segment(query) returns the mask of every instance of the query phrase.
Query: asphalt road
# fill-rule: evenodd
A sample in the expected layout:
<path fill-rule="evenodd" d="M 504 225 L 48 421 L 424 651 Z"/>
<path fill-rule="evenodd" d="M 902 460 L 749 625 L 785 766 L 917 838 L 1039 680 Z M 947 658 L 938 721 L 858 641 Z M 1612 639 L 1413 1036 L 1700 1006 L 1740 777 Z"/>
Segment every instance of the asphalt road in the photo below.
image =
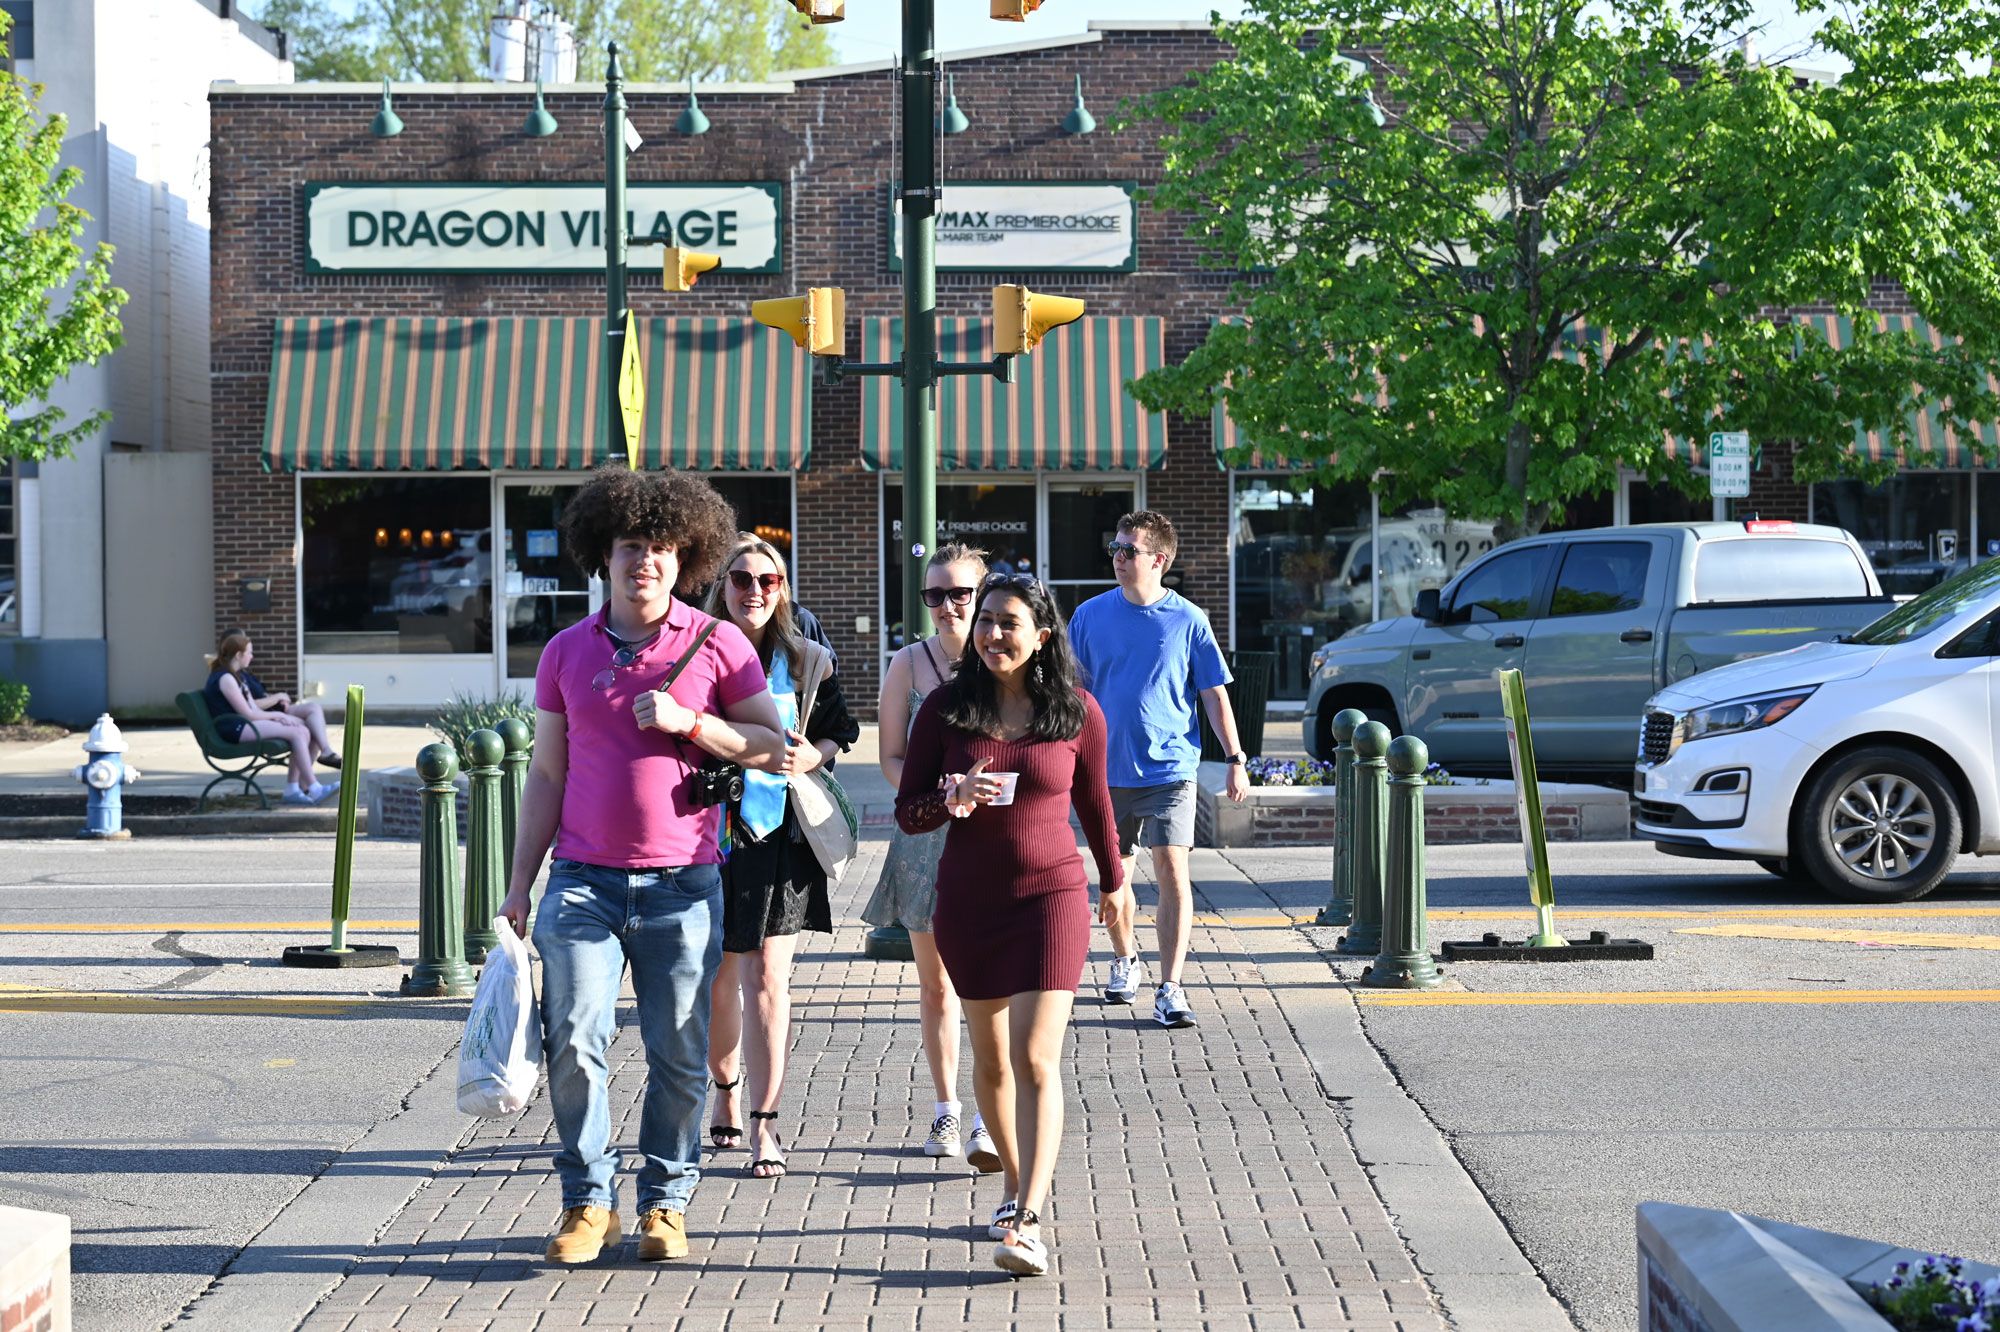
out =
<path fill-rule="evenodd" d="M 2000 951 L 1884 945 L 1875 940 L 1772 939 L 1682 932 L 1720 927 L 1941 933 L 2000 939 L 2000 917 L 1949 913 L 2000 909 L 2000 877 L 1972 858 L 1912 915 L 1871 914 L 1749 868 L 1665 858 L 1641 843 L 1553 847 L 1560 926 L 1573 938 L 1594 927 L 1655 943 L 1654 963 L 1470 964 L 1448 969 L 1452 986 L 1493 998 L 1575 991 L 1578 1002 L 1467 1004 L 1447 993 L 1433 1006 L 1361 1002 L 1365 1032 L 1436 1124 L 1559 1297 L 1588 1332 L 1636 1329 L 1634 1205 L 1647 1198 L 1729 1209 L 1990 1261 L 2000 1258 L 2000 1213 L 1994 1206 L 2000 1147 L 1994 1002 L 1824 1002 L 1854 991 L 2000 990 Z M 1429 852 L 1433 942 L 1495 931 L 1520 939 L 1523 922 L 1443 915 L 1521 906 L 1526 898 L 1518 848 L 1452 848 Z M 1325 897 L 1326 852 L 1319 850 L 1240 859 L 1284 906 L 1306 911 Z M 1629 991 L 1788 993 L 1822 1002 L 1619 1003 Z M 1638 915 L 1685 907 L 1716 914 L 1712 920 Z M 1308 931 L 1326 945 L 1338 931 Z"/>
<path fill-rule="evenodd" d="M 75 1325 L 80 1332 L 138 1332 L 171 1322 L 234 1253 L 343 1149 L 390 1111 L 456 1045 L 466 1006 L 458 1001 L 314 1014 L 292 1010 L 219 1014 L 197 1011 L 218 999 L 393 992 L 402 971 L 304 972 L 277 962 L 284 945 L 324 940 L 308 933 L 204 930 L 204 923 L 307 921 L 327 915 L 332 839 L 206 839 L 105 844 L 8 842 L 0 859 L 0 1006 L 8 1032 L 0 1064 L 0 1204 L 62 1212 L 72 1217 Z M 416 847 L 362 840 L 356 851 L 354 919 L 414 920 Z M 414 932 L 368 930 L 356 937 L 414 951 Z M 148 996 L 124 1011 L 97 1008 L 91 992 Z M 172 929 L 96 934 L 89 928 L 124 921 L 172 924 Z M 75 998 L 22 995 L 31 986 L 78 992 Z M 382 1171 L 428 1170 L 429 1164 L 382 1160 Z M 84 926 L 54 933 L 20 926 Z"/>

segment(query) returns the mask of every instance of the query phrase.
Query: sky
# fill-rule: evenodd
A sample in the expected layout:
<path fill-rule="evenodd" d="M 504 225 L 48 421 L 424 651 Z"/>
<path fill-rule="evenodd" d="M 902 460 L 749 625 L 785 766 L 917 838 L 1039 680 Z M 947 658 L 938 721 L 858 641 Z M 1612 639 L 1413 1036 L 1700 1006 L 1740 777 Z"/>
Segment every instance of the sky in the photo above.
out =
<path fill-rule="evenodd" d="M 937 49 L 950 51 L 1084 33 L 1090 21 L 1188 20 L 1203 21 L 1218 10 L 1226 19 L 1242 16 L 1242 0 L 1048 0 L 1024 22 L 1000 22 L 987 18 L 987 0 L 940 0 L 937 17 Z M 833 45 L 842 64 L 892 58 L 900 41 L 901 0 L 848 0 L 846 21 L 830 26 Z M 1819 17 L 1800 19 L 1791 0 L 1754 0 L 1754 22 L 1766 26 L 1757 48 L 1768 59 L 1784 57 L 1808 68 L 1836 68 L 1825 56 L 1800 58 L 1796 53 L 1817 26 Z M 356 0 L 332 0 L 338 9 L 351 13 Z"/>
<path fill-rule="evenodd" d="M 989 20 L 986 0 L 940 0 L 937 18 L 938 49 L 946 51 L 1084 33 L 1090 20 L 1205 20 L 1217 10 L 1226 18 L 1240 18 L 1244 6 L 1237 0 L 1076 0 L 1049 0 L 1023 23 Z M 831 26 L 833 42 L 843 64 L 892 57 L 901 36 L 900 0 L 848 0 L 846 21 Z M 1768 27 L 1757 44 L 1767 59 L 1795 52 L 1818 26 L 1822 15 L 1801 20 L 1790 0 L 1757 0 L 1755 21 Z M 1792 60 L 1809 68 L 1829 68 L 1829 61 L 1825 56 Z"/>

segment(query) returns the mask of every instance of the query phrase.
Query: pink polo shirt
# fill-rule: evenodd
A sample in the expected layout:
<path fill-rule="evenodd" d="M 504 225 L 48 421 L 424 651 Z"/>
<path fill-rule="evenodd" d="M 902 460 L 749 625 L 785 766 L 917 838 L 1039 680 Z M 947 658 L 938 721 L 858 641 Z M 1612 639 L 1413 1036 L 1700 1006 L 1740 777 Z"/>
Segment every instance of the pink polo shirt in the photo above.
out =
<path fill-rule="evenodd" d="M 719 863 L 719 808 L 694 806 L 689 797 L 689 775 L 710 756 L 696 746 L 635 722 L 632 707 L 639 694 L 657 689 L 709 617 L 675 599 L 662 632 L 605 690 L 592 689 L 592 679 L 611 665 L 616 646 L 608 633 L 608 608 L 558 633 L 545 647 L 536 673 L 536 708 L 567 716 L 568 766 L 554 856 L 592 864 L 625 869 Z M 740 629 L 724 619 L 668 691 L 681 704 L 713 716 L 769 687 L 755 651 Z"/>

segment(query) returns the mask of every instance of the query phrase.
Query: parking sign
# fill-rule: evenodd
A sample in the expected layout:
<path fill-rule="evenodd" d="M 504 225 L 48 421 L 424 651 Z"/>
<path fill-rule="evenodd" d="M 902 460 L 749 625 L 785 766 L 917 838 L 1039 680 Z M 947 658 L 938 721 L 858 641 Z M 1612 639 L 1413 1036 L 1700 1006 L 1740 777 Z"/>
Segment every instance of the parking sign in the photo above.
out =
<path fill-rule="evenodd" d="M 1750 436 L 1744 432 L 1715 432 L 1710 435 L 1708 454 L 1709 479 L 1712 496 L 1716 498 L 1746 498 L 1750 492 Z"/>

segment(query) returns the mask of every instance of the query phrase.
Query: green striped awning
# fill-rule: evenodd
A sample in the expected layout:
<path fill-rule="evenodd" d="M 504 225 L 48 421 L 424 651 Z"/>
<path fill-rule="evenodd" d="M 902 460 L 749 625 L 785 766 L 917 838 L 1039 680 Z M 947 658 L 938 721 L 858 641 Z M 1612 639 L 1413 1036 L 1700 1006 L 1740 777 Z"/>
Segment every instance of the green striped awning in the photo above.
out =
<path fill-rule="evenodd" d="M 1923 450 L 1935 450 L 1940 456 L 1935 466 L 1945 468 L 1974 468 L 1986 465 L 1974 450 L 1975 442 L 1990 450 L 2000 449 L 2000 426 L 1993 422 L 1975 423 L 1967 430 L 1953 429 L 1934 406 L 1920 412 L 1911 412 L 1907 423 L 1912 437 Z M 1946 344 L 1944 335 L 1914 314 L 1877 315 L 1877 331 L 1913 333 L 1939 350 Z M 1811 326 L 1836 350 L 1853 344 L 1856 336 L 1853 322 L 1843 317 L 1819 315 L 1802 317 L 1797 321 Z M 1853 451 L 1877 462 L 1892 455 L 1894 445 L 1885 434 L 1855 426 Z M 1989 387 L 2000 393 L 2000 379 L 1989 376 Z"/>
<path fill-rule="evenodd" d="M 1088 317 L 1050 332 L 1037 349 L 1016 359 L 1017 384 L 1008 385 L 990 376 L 954 376 L 941 380 L 937 389 L 941 470 L 1140 470 L 1164 466 L 1167 441 L 1165 415 L 1147 412 L 1125 390 L 1125 382 L 1164 365 L 1164 322 L 1158 318 Z M 883 375 L 863 387 L 862 458 L 868 469 L 898 471 L 902 466 L 902 402 L 900 381 Z M 939 318 L 939 353 L 943 360 L 980 360 L 990 356 L 990 320 L 969 318 Z M 891 362 L 902 354 L 902 319 L 865 318 L 859 359 Z"/>
<path fill-rule="evenodd" d="M 263 459 L 267 470 L 407 470 L 582 469 L 603 461 L 604 320 L 599 318 L 387 319 L 309 318 L 277 321 L 266 417 Z M 788 470 L 806 467 L 809 452 L 810 370 L 787 337 L 746 319 L 640 318 L 645 396 L 641 468 L 671 466 L 709 470 Z"/>

